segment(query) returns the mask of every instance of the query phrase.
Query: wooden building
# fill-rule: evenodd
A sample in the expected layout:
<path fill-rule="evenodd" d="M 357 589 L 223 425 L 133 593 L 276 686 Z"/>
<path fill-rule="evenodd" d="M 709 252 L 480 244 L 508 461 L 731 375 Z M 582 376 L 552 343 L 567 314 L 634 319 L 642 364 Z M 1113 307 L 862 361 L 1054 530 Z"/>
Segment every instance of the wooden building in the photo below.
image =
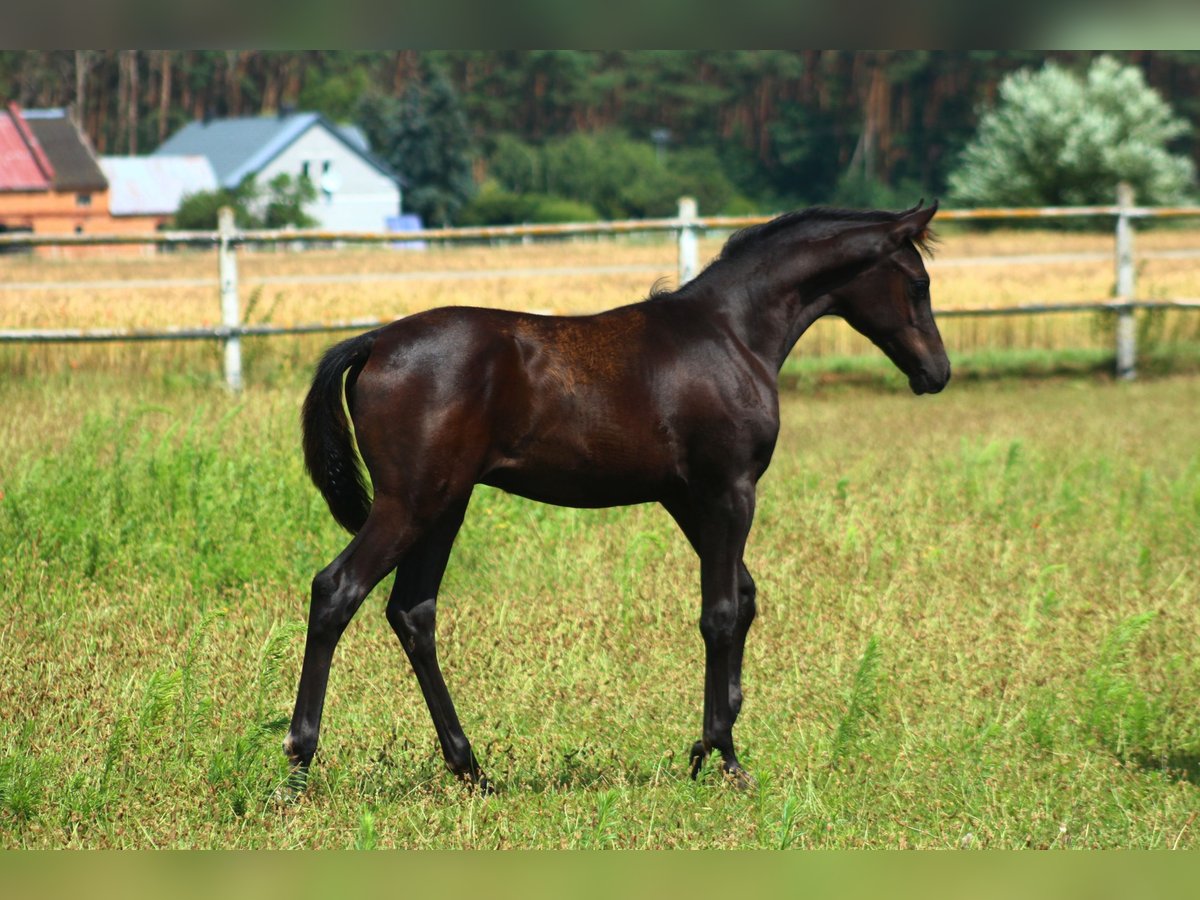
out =
<path fill-rule="evenodd" d="M 114 219 L 109 206 L 109 184 L 86 137 L 64 109 L 22 110 L 12 102 L 0 112 L 0 231 L 26 231 L 38 234 L 132 233 L 146 231 L 145 222 Z M 112 247 L 47 247 L 36 248 L 41 256 L 75 256 L 111 253 Z"/>

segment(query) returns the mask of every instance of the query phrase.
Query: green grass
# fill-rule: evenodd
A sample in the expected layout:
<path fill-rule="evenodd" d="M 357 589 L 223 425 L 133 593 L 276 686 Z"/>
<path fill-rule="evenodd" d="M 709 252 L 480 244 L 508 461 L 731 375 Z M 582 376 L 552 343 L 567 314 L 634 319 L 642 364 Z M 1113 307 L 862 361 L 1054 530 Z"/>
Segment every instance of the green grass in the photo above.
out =
<path fill-rule="evenodd" d="M 742 793 L 726 786 L 710 764 L 697 783 L 687 779 L 687 750 L 699 732 L 703 677 L 696 560 L 664 512 L 648 507 L 583 512 L 547 507 L 479 488 L 450 564 L 440 603 L 439 652 L 465 727 L 500 795 L 475 797 L 447 776 L 417 684 L 383 616 L 383 584 L 350 627 L 335 659 L 320 750 L 306 796 L 289 806 L 273 799 L 287 774 L 279 747 L 298 675 L 309 580 L 345 543 L 302 471 L 296 428 L 303 387 L 294 376 L 232 400 L 202 383 L 79 373 L 0 382 L 0 555 L 2 559 L 0 652 L 0 847 L 1198 847 L 1192 822 L 1200 805 L 1200 571 L 1196 559 L 1200 504 L 1200 380 L 1181 376 L 1119 385 L 1103 379 L 964 381 L 931 398 L 845 385 L 786 393 L 777 456 L 763 483 L 747 561 L 759 584 L 761 612 L 747 643 L 744 709 L 734 736 L 758 786 Z"/>

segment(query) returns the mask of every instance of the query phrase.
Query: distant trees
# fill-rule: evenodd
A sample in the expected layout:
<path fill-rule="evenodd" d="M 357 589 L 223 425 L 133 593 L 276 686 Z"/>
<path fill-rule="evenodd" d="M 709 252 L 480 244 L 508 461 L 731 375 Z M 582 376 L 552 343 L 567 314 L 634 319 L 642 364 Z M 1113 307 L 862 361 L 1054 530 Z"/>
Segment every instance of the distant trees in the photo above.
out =
<path fill-rule="evenodd" d="M 404 206 L 419 214 L 427 225 L 450 225 L 476 191 L 472 165 L 472 139 L 456 92 L 444 75 L 435 69 L 427 68 L 420 79 L 411 82 L 399 98 L 375 92 L 364 97 L 357 110 L 357 119 L 375 150 L 405 181 Z"/>
<path fill-rule="evenodd" d="M 1082 205 L 1112 202 L 1118 181 L 1130 182 L 1140 202 L 1166 204 L 1180 201 L 1195 183 L 1195 167 L 1188 157 L 1170 152 L 1169 144 L 1190 130 L 1156 91 L 1147 86 L 1141 71 L 1105 55 L 1093 61 L 1084 79 L 1050 62 L 1038 71 L 1022 70 L 1004 78 L 999 89 L 999 103 L 982 115 L 976 137 L 965 147 L 959 167 L 949 175 L 950 190 L 959 203 L 1000 205 Z"/>
<path fill-rule="evenodd" d="M 509 134 L 499 135 L 486 159 L 488 180 L 475 203 L 464 211 L 468 219 L 498 223 L 528 221 L 557 221 L 569 211 L 580 219 L 659 217 L 675 214 L 679 196 L 696 196 L 701 209 L 709 213 L 745 211 L 748 205 L 725 174 L 717 154 L 709 148 L 659 149 L 647 141 L 635 141 L 616 131 L 591 134 L 578 133 L 534 145 Z"/>
<path fill-rule="evenodd" d="M 490 202 L 507 194 L 558 197 L 608 211 L 661 208 L 673 178 L 717 178 L 685 191 L 700 194 L 701 212 L 739 208 L 745 197 L 761 212 L 815 203 L 906 206 L 920 195 L 941 196 L 979 126 L 980 109 L 995 105 L 1001 80 L 1021 68 L 1039 68 L 1049 58 L 1061 74 L 1084 71 L 1097 55 L 1090 51 L 570 50 L 173 50 L 0 50 L 0 98 L 28 107 L 70 106 L 101 154 L 151 151 L 182 124 L 205 117 L 270 115 L 287 108 L 323 113 L 337 123 L 358 119 L 367 95 L 375 102 L 375 127 L 367 129 L 377 150 L 407 179 L 406 202 L 433 223 L 461 220 L 478 179 Z M 1200 51 L 1116 51 L 1111 56 L 1171 100 L 1177 116 L 1200 123 Z M 549 185 L 555 153 L 585 156 L 597 145 L 615 152 L 608 173 L 589 184 Z M 537 180 L 520 187 L 503 159 L 501 134 L 509 134 L 537 158 Z M 1192 134 L 1167 139 L 1168 150 L 1200 161 L 1200 143 Z M 672 135 L 660 167 L 650 171 L 651 135 L 667 131 Z M 619 190 L 604 186 L 613 169 L 632 164 L 633 180 Z M 414 106 L 421 111 L 408 135 L 400 128 Z M 1136 84 L 1116 79 L 1112 103 Z M 419 174 L 439 167 L 448 174 L 437 184 Z M 1153 158 L 1131 149 L 1123 166 Z M 1154 196 L 1156 188 L 1138 188 L 1143 200 Z M 567 144 L 577 134 L 593 144 Z"/>

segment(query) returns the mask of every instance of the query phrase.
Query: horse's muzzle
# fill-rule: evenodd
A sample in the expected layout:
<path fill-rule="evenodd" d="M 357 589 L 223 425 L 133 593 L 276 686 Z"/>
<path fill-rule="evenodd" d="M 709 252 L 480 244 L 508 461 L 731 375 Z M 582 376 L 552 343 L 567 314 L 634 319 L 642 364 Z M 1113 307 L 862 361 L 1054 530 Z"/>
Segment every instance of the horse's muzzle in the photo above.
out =
<path fill-rule="evenodd" d="M 947 363 L 941 373 L 932 373 L 923 368 L 917 373 L 909 378 L 910 388 L 914 394 L 918 395 L 938 393 L 944 389 L 949 381 L 951 373 L 949 363 Z"/>

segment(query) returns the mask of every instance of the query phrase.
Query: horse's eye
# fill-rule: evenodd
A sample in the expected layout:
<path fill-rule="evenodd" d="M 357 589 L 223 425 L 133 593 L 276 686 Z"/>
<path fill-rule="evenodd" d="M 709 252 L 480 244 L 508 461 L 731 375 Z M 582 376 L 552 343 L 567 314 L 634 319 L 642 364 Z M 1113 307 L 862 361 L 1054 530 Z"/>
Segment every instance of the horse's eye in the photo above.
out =
<path fill-rule="evenodd" d="M 929 293 L 930 281 L 916 281 L 909 284 L 909 294 L 915 298 L 921 298 L 928 297 Z"/>

